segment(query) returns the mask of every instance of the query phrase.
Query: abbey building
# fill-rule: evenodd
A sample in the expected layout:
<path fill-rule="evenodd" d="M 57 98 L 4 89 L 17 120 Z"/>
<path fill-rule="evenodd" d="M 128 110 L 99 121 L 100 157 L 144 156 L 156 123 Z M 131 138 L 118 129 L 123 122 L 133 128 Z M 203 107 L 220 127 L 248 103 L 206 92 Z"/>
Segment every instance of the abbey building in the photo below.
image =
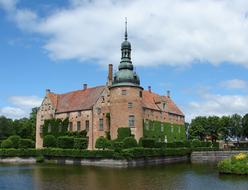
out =
<path fill-rule="evenodd" d="M 42 138 L 44 121 L 52 118 L 69 119 L 68 131 L 79 131 L 86 130 L 89 142 L 88 149 L 94 149 L 96 140 L 99 136 L 105 136 L 107 131 L 112 139 L 117 138 L 117 129 L 121 127 L 129 127 L 132 133 L 137 140 L 144 136 L 148 137 L 155 138 L 159 141 L 177 141 L 185 139 L 184 122 L 184 115 L 171 98 L 169 94 L 164 95 L 160 95 L 153 92 L 150 87 L 145 91 L 140 85 L 140 79 L 138 75 L 134 70 L 131 58 L 131 45 L 128 40 L 127 31 L 125 29 L 125 39 L 121 45 L 121 59 L 117 72 L 113 74 L 113 67 L 110 63 L 108 70 L 108 80 L 106 85 L 93 87 L 88 87 L 85 83 L 82 89 L 62 94 L 57 94 L 46 89 L 46 94 L 37 114 L 36 131 L 36 148 L 43 148 L 43 142 Z"/>

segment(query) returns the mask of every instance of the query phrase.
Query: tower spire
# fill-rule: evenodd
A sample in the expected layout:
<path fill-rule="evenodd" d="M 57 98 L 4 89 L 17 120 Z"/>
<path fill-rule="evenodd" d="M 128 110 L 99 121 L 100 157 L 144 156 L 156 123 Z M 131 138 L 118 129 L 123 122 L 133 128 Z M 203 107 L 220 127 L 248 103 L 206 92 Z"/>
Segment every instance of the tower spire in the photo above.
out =
<path fill-rule="evenodd" d="M 125 17 L 125 40 L 129 39 L 128 38 L 127 29 L 127 17 Z"/>

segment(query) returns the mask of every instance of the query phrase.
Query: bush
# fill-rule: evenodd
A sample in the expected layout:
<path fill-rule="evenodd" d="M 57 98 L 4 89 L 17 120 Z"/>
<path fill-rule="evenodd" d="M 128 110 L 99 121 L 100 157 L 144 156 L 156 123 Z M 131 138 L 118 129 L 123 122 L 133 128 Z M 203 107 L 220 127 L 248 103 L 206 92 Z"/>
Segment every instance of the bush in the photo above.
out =
<path fill-rule="evenodd" d="M 190 154 L 190 149 L 188 148 L 180 148 L 174 149 L 176 148 L 171 149 L 169 148 L 165 149 L 155 148 L 150 148 L 136 147 L 134 148 L 124 149 L 122 152 L 122 156 L 127 159 L 145 158 L 150 157 L 156 157 L 173 156 L 185 156 Z"/>
<path fill-rule="evenodd" d="M 74 131 L 74 132 L 69 131 L 65 134 L 68 136 L 76 138 L 86 138 L 87 136 L 87 131 L 85 130 L 83 130 L 79 132 L 78 131 Z"/>
<path fill-rule="evenodd" d="M 121 141 L 115 141 L 117 140 L 113 141 L 112 142 L 112 149 L 117 152 L 119 152 L 123 149 L 124 145 L 125 144 Z"/>
<path fill-rule="evenodd" d="M 72 149 L 74 145 L 74 139 L 73 137 L 65 136 L 60 136 L 62 137 L 58 137 L 57 140 L 57 144 L 58 148 L 68 149 Z"/>
<path fill-rule="evenodd" d="M 38 155 L 40 155 L 40 150 L 32 149 L 19 149 L 10 148 L 6 149 L 0 149 L 0 156 L 5 157 L 30 157 L 30 156 L 34 157 Z"/>
<path fill-rule="evenodd" d="M 43 140 L 43 147 L 56 147 L 57 145 L 57 141 L 55 136 L 51 135 L 46 135 Z"/>
<path fill-rule="evenodd" d="M 107 139 L 103 137 L 99 137 L 96 141 L 95 148 L 99 149 L 103 149 L 103 150 L 110 147 L 110 143 Z"/>
<path fill-rule="evenodd" d="M 155 148 L 155 139 L 149 138 L 140 138 L 139 142 L 139 146 L 141 146 L 145 148 Z"/>
<path fill-rule="evenodd" d="M 33 140 L 29 139 L 20 139 L 19 144 L 19 148 L 25 148 L 23 149 L 30 148 L 34 148 L 35 146 L 35 144 Z"/>
<path fill-rule="evenodd" d="M 13 136 L 8 137 L 8 141 L 9 139 L 11 141 L 13 145 L 12 148 L 18 148 L 20 140 L 21 140 L 21 137 L 17 135 L 13 135 Z"/>
<path fill-rule="evenodd" d="M 191 142 L 191 146 L 192 148 L 199 147 L 211 147 L 212 146 L 212 142 L 207 142 L 201 141 L 197 139 L 195 139 Z"/>
<path fill-rule="evenodd" d="M 88 139 L 86 138 L 74 138 L 74 148 L 77 149 L 87 149 L 88 147 Z"/>
<path fill-rule="evenodd" d="M 3 140 L 1 144 L 1 148 L 13 148 L 14 145 L 13 144 L 11 140 L 7 139 L 5 140 Z"/>
<path fill-rule="evenodd" d="M 220 173 L 226 173 L 244 175 L 248 175 L 248 154 L 246 153 L 240 153 L 236 155 L 235 155 L 230 158 L 227 158 L 223 160 L 218 163 L 218 169 Z"/>
<path fill-rule="evenodd" d="M 123 148 L 131 148 L 139 146 L 138 145 L 136 140 L 132 137 L 126 137 L 123 141 Z"/>
<path fill-rule="evenodd" d="M 131 129 L 129 128 L 118 128 L 117 133 L 118 133 L 117 137 L 119 140 L 123 140 L 127 137 L 130 137 L 131 135 Z"/>

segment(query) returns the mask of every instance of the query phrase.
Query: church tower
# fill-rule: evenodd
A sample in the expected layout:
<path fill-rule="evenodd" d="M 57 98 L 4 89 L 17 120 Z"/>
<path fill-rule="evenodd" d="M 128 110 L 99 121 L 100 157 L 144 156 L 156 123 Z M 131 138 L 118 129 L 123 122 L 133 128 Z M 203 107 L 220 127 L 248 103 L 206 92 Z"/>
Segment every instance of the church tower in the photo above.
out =
<path fill-rule="evenodd" d="M 134 70 L 133 65 L 131 59 L 131 44 L 128 40 L 127 27 L 127 20 L 125 23 L 125 31 L 124 40 L 121 45 L 121 60 L 119 65 L 118 70 L 114 75 L 113 81 L 110 87 L 110 111 L 111 121 L 110 134 L 112 139 L 117 138 L 117 132 L 118 128 L 123 127 L 129 127 L 137 140 L 143 136 L 143 120 L 142 97 L 142 93 L 143 89 L 140 85 L 140 80 L 138 74 Z"/>

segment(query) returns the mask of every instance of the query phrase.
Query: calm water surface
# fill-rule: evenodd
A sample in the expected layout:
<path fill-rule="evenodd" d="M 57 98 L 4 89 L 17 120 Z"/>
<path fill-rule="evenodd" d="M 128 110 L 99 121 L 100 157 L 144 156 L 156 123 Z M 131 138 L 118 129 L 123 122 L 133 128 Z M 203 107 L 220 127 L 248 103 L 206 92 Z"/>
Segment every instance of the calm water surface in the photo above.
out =
<path fill-rule="evenodd" d="M 163 166 L 154 166 L 135 168 L 120 169 L 78 166 L 58 165 L 0 165 L 0 190 L 63 190 L 75 190 L 79 189 L 84 190 L 104 190 L 102 189 L 112 190 L 174 190 L 248 190 L 248 176 L 219 175 L 215 165 L 194 165 L 187 163 L 180 164 L 176 164 Z"/>

